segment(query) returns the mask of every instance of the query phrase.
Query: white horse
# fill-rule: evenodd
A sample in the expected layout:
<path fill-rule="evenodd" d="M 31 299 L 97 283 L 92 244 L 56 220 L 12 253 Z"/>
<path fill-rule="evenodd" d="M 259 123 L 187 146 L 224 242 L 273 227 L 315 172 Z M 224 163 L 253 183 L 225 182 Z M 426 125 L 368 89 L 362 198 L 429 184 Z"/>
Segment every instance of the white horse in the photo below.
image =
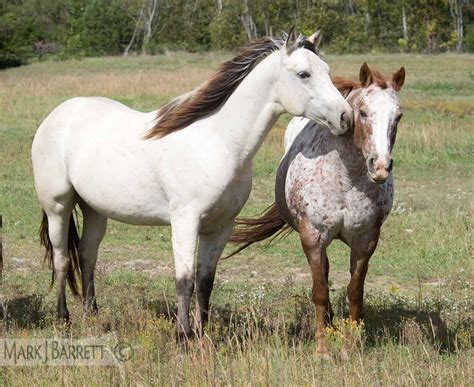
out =
<path fill-rule="evenodd" d="M 296 37 L 292 29 L 285 40 L 262 39 L 245 48 L 233 59 L 223 64 L 214 76 L 195 90 L 175 99 L 157 111 L 142 113 L 107 98 L 75 98 L 62 103 L 41 124 L 33 141 L 32 156 L 35 184 L 38 197 L 44 211 L 41 237 L 59 284 L 58 317 L 69 320 L 65 294 L 65 281 L 77 293 L 74 281 L 76 268 L 80 269 L 85 314 L 97 311 L 93 277 L 99 245 L 105 233 L 107 218 L 138 225 L 171 225 L 178 306 L 178 334 L 190 335 L 189 306 L 196 282 L 199 307 L 198 320 L 199 328 L 207 319 L 209 301 L 218 260 L 233 228 L 234 219 L 244 205 L 250 193 L 252 160 L 268 132 L 283 112 L 306 117 L 328 125 L 334 134 L 344 134 L 352 125 L 352 109 L 330 80 L 328 66 L 315 54 L 320 38 L 319 30 L 311 38 Z M 77 203 L 83 212 L 83 232 L 80 242 L 71 213 Z"/>

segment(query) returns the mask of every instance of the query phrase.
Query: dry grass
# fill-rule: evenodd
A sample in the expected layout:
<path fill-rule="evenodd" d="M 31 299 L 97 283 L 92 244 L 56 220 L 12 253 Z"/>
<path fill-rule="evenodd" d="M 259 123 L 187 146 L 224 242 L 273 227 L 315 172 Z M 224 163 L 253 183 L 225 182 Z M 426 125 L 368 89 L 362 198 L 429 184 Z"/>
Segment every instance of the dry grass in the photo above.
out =
<path fill-rule="evenodd" d="M 173 317 L 174 289 L 169 228 L 133 227 L 111 222 L 101 249 L 97 277 L 99 316 L 82 321 L 80 301 L 69 299 L 73 322 L 68 334 L 78 338 L 112 334 L 134 346 L 134 358 L 119 368 L 63 368 L 49 367 L 1 369 L 0 383 L 22 385 L 33 383 L 89 385 L 116 384 L 205 384 L 368 385 L 473 385 L 473 336 L 472 193 L 473 169 L 473 56 L 401 56 L 397 55 L 328 57 L 333 74 L 355 78 L 364 60 L 387 73 L 404 65 L 408 74 L 402 97 L 405 114 L 400 127 L 395 154 L 396 204 L 384 230 L 367 278 L 367 316 L 356 351 L 347 362 L 338 357 L 344 323 L 328 331 L 335 360 L 330 364 L 315 358 L 313 343 L 313 308 L 310 301 L 309 270 L 295 234 L 263 252 L 255 247 L 241 256 L 220 263 L 213 299 L 212 324 L 204 341 L 193 341 L 184 346 L 176 342 Z M 53 337 L 67 334 L 54 318 L 55 293 L 48 290 L 49 272 L 41 263 L 37 235 L 39 213 L 33 189 L 29 155 L 32 136 L 42 119 L 61 101 L 76 95 L 100 95 L 115 98 L 140 110 L 151 110 L 174 96 L 190 90 L 208 77 L 227 54 L 176 54 L 155 57 L 89 59 L 82 61 L 48 62 L 0 72 L 0 109 L 1 161 L 0 205 L 4 223 L 5 276 L 1 296 L 5 308 L 0 321 L 3 337 Z M 254 163 L 254 188 L 244 213 L 255 214 L 272 201 L 275 169 L 282 154 L 282 136 L 288 117 L 284 115 L 266 140 Z M 344 290 L 348 277 L 347 248 L 334 244 L 329 251 L 331 262 L 331 297 L 340 318 L 347 316 Z"/>

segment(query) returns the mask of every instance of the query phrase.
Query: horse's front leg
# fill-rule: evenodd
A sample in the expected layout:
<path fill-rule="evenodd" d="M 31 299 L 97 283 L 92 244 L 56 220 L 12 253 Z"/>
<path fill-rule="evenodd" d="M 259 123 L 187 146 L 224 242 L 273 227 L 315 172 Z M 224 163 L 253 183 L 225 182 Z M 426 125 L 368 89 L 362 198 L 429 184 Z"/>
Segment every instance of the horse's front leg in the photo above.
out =
<path fill-rule="evenodd" d="M 316 353 L 324 359 L 329 360 L 331 359 L 326 343 L 325 336 L 325 331 L 326 323 L 329 318 L 330 309 L 329 304 L 329 288 L 326 274 L 328 270 L 326 267 L 327 259 L 325 251 L 326 246 L 323 242 L 321 235 L 313 226 L 307 218 L 303 218 L 299 224 L 299 230 L 301 243 L 309 263 L 311 270 L 313 283 L 312 292 L 312 299 L 316 309 Z"/>
<path fill-rule="evenodd" d="M 327 254 L 326 248 L 324 248 L 323 251 L 324 255 L 323 256 L 324 259 L 323 264 L 325 275 L 326 283 L 330 284 L 329 283 L 329 275 L 330 265 L 329 260 Z M 332 325 L 334 313 L 331 304 L 330 300 L 328 297 L 327 313 L 326 311 L 325 317 L 325 321 L 326 325 Z"/>
<path fill-rule="evenodd" d="M 209 313 L 209 302 L 213 286 L 218 261 L 233 229 L 233 220 L 218 231 L 213 233 L 200 233 L 199 240 L 197 271 L 196 279 L 197 291 L 197 298 L 199 306 L 199 310 L 197 326 L 197 331 L 202 332 L 204 327 L 207 322 Z"/>
<path fill-rule="evenodd" d="M 172 231 L 172 240 L 175 268 L 175 278 L 178 307 L 178 336 L 188 338 L 192 336 L 192 332 L 189 320 L 189 311 L 191 298 L 194 292 L 195 278 L 195 255 L 196 251 L 199 226 L 199 216 L 194 213 L 186 212 L 172 213 L 171 223 Z"/>
<path fill-rule="evenodd" d="M 351 244 L 351 249 L 350 268 L 351 278 L 347 290 L 347 295 L 349 302 L 350 321 L 358 323 L 364 318 L 363 307 L 364 283 L 368 268 L 368 263 L 376 248 L 379 236 L 379 228 L 375 232 L 367 236 L 353 240 Z M 351 332 L 352 323 L 348 334 L 346 334 L 344 345 L 341 353 L 343 357 L 347 357 L 353 346 L 353 336 Z"/>

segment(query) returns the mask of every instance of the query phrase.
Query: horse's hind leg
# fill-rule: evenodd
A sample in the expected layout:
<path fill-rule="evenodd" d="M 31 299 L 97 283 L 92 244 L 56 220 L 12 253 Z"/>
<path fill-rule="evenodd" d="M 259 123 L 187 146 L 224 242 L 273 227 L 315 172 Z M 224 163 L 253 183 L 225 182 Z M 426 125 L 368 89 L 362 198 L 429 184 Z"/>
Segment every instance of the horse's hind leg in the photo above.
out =
<path fill-rule="evenodd" d="M 74 272 L 72 260 L 70 256 L 70 236 L 71 229 L 76 227 L 69 222 L 74 221 L 71 215 L 74 204 L 73 192 L 67 198 L 63 197 L 61 201 L 44 209 L 45 215 L 43 222 L 47 228 L 45 238 L 50 241 L 45 243 L 52 256 L 52 260 L 54 273 L 57 279 L 59 288 L 58 293 L 57 313 L 58 318 L 69 322 L 69 312 L 67 307 L 65 286 L 68 279 L 72 290 L 76 291 L 74 279 Z"/>
<path fill-rule="evenodd" d="M 326 246 L 319 231 L 314 228 L 308 218 L 302 218 L 299 224 L 300 239 L 304 251 L 307 257 L 311 270 L 313 282 L 312 295 L 312 299 L 316 309 L 316 354 L 325 359 L 331 359 L 326 345 L 325 334 L 325 327 L 327 319 L 329 299 L 329 288 L 326 276 L 328 269 L 326 267 L 325 250 Z"/>
<path fill-rule="evenodd" d="M 94 278 L 94 272 L 97 259 L 98 251 L 99 246 L 105 234 L 107 223 L 107 218 L 98 213 L 82 201 L 79 202 L 83 217 L 83 228 L 82 237 L 79 246 L 79 260 L 81 269 L 84 313 L 85 316 L 89 315 L 98 311 L 95 293 Z"/>

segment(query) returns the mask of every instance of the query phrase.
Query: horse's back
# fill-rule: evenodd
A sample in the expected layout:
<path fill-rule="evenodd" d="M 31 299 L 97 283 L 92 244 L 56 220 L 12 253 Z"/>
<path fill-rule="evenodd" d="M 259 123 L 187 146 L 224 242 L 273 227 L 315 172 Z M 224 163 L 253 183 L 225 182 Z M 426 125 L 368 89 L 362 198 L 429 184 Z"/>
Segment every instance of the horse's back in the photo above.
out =
<path fill-rule="evenodd" d="M 309 119 L 302 117 L 294 117 L 289 123 L 285 131 L 284 138 L 284 146 L 285 152 L 286 154 L 291 147 L 296 138 L 303 129 L 310 123 Z"/>
<path fill-rule="evenodd" d="M 40 151 L 42 147 L 46 147 L 51 151 L 51 146 L 58 145 L 56 148 L 62 148 L 66 137 L 73 131 L 84 131 L 93 128 L 99 130 L 104 127 L 104 123 L 113 119 L 113 117 L 129 117 L 136 120 L 136 116 L 145 114 L 136 111 L 126 106 L 119 102 L 103 97 L 76 97 L 65 101 L 59 105 L 47 116 L 38 129 L 34 138 L 32 151 L 34 159 L 36 152 Z"/>
<path fill-rule="evenodd" d="M 40 201 L 45 205 L 73 192 L 79 192 L 89 186 L 96 190 L 98 186 L 106 183 L 110 176 L 120 176 L 120 171 L 124 176 L 137 175 L 135 171 L 145 168 L 139 161 L 143 158 L 134 158 L 129 155 L 135 153 L 150 122 L 154 116 L 150 113 L 141 113 L 113 100 L 100 97 L 78 97 L 63 102 L 50 113 L 37 130 L 32 147 L 32 156 L 35 184 Z M 131 164 L 135 167 L 134 171 L 129 171 Z"/>

